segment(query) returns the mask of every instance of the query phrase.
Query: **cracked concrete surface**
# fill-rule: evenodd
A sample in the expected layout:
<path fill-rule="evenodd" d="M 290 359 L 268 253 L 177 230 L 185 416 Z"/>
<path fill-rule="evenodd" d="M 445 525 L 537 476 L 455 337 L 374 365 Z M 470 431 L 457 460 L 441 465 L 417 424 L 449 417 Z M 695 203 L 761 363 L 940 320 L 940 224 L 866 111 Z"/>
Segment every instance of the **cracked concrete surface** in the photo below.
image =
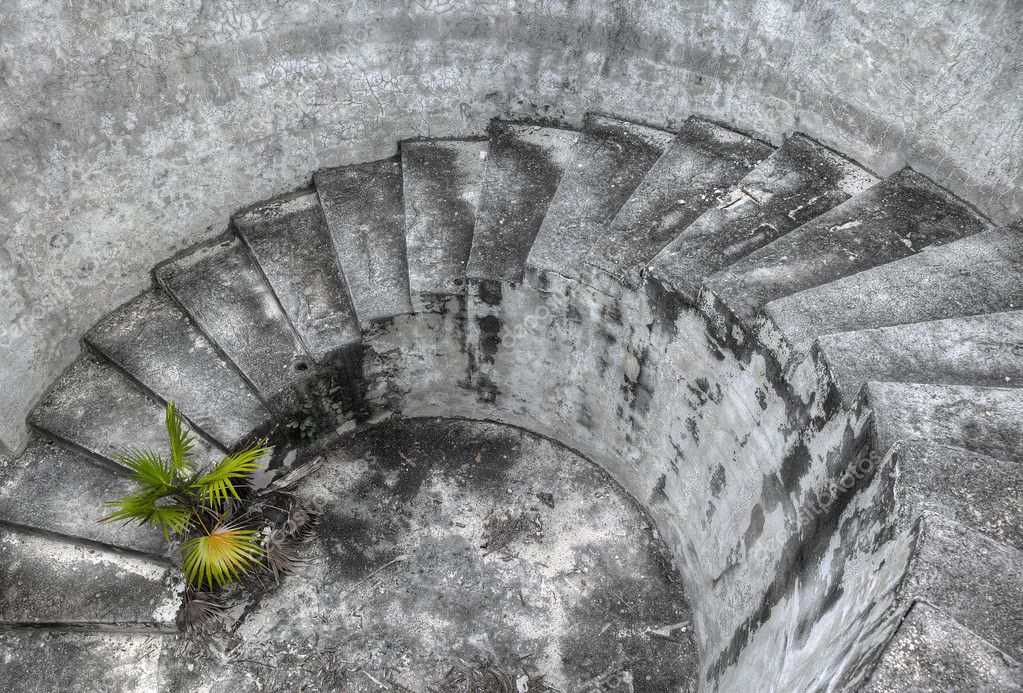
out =
<path fill-rule="evenodd" d="M 315 538 L 300 551 L 307 564 L 246 611 L 228 637 L 216 644 L 223 657 L 182 641 L 164 648 L 161 667 L 165 689 L 221 691 L 251 690 L 438 691 L 617 691 L 661 693 L 691 690 L 697 667 L 692 615 L 666 547 L 637 503 L 603 471 L 562 446 L 511 427 L 481 422 L 425 419 L 390 422 L 346 439 L 327 453 L 320 469 L 294 489 L 300 500 L 322 511 Z M 464 671 L 487 671 L 518 687 L 461 687 L 448 685 Z M 196 656 L 176 657 L 174 651 L 194 651 Z"/>
<path fill-rule="evenodd" d="M 672 127 L 692 112 L 725 121 L 775 142 L 796 127 L 884 175 L 908 163 L 983 208 L 998 222 L 1023 213 L 1023 107 L 1017 75 L 1023 60 L 1023 15 L 1016 0 L 972 3 L 860 0 L 838 12 L 821 0 L 794 5 L 777 2 L 696 3 L 542 0 L 508 1 L 392 0 L 367 6 L 348 2 L 141 2 L 130 0 L 77 3 L 26 0 L 5 6 L 0 31 L 0 336 L 0 442 L 10 449 L 24 444 L 24 416 L 43 389 L 75 356 L 78 336 L 101 315 L 145 287 L 148 268 L 177 250 L 222 231 L 230 211 L 303 184 L 313 169 L 388 156 L 398 138 L 481 132 L 491 116 L 551 116 L 578 124 L 585 109 L 599 109 Z"/>

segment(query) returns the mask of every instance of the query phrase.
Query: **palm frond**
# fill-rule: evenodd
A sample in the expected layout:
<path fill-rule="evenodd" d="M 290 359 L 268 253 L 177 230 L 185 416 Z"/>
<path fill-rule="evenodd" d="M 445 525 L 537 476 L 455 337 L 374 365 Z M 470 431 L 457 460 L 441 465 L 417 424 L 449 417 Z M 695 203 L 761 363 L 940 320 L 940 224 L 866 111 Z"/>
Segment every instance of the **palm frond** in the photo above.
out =
<path fill-rule="evenodd" d="M 183 535 L 192 527 L 193 517 L 192 511 L 188 508 L 180 505 L 161 506 L 157 505 L 150 517 L 150 521 L 160 527 L 164 534 L 166 539 L 170 540 L 169 533 Z"/>
<path fill-rule="evenodd" d="M 158 453 L 152 450 L 142 449 L 131 449 L 116 455 L 115 460 L 132 471 L 130 476 L 140 484 L 155 492 L 166 492 L 175 480 L 175 475 L 171 464 Z"/>
<path fill-rule="evenodd" d="M 306 542 L 312 538 L 319 519 L 318 513 L 309 509 L 300 502 L 292 498 L 288 503 L 285 531 L 288 538 L 298 543 Z"/>
<path fill-rule="evenodd" d="M 141 525 L 154 524 L 162 530 L 166 539 L 170 540 L 170 533 L 182 535 L 187 532 L 192 523 L 192 513 L 189 508 L 179 505 L 159 505 L 157 501 L 162 497 L 150 490 L 144 489 L 105 504 L 112 509 L 111 513 L 102 518 L 101 522 L 115 522 L 120 521 L 124 523 L 136 522 Z"/>
<path fill-rule="evenodd" d="M 258 461 L 270 453 L 271 449 L 265 445 L 265 440 L 243 450 L 229 455 L 219 463 L 200 477 L 192 484 L 203 498 L 215 507 L 219 507 L 231 497 L 241 500 L 235 487 L 235 483 L 247 477 L 256 470 Z"/>
<path fill-rule="evenodd" d="M 165 421 L 170 440 L 171 452 L 171 468 L 176 471 L 181 472 L 189 471 L 192 467 L 190 456 L 195 439 L 190 430 L 185 427 L 182 415 L 177 411 L 174 401 L 167 403 Z"/>
<path fill-rule="evenodd" d="M 224 525 L 218 524 L 210 532 L 187 541 L 182 548 L 184 554 L 183 565 L 184 571 L 190 583 L 200 591 L 205 583 L 211 590 L 215 584 L 222 587 L 235 582 L 254 568 L 262 565 L 259 559 L 263 555 L 258 532 L 230 524 Z"/>
<path fill-rule="evenodd" d="M 205 592 L 190 592 L 186 596 L 184 615 L 184 624 L 186 629 L 192 632 L 202 634 L 208 634 L 223 624 L 227 607 L 216 594 Z"/>
<path fill-rule="evenodd" d="M 306 562 L 300 557 L 281 530 L 273 530 L 266 539 L 265 552 L 267 563 L 270 571 L 273 576 L 275 584 L 279 584 L 281 577 L 292 573 Z"/>

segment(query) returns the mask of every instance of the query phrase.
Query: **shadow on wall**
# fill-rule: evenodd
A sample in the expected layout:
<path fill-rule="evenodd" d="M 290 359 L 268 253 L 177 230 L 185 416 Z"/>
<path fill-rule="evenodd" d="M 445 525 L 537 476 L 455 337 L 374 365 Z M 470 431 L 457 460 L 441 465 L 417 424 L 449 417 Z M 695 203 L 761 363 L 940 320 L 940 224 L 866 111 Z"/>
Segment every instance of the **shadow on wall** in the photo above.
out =
<path fill-rule="evenodd" d="M 234 4 L 193 1 L 143 8 L 132 2 L 51 5 L 28 0 L 7 12 L 0 33 L 0 166 L 3 188 L 0 216 L 5 233 L 0 249 L 0 441 L 10 449 L 23 445 L 25 414 L 44 388 L 75 355 L 79 335 L 102 314 L 141 290 L 155 261 L 223 229 L 229 211 L 299 185 L 316 168 L 386 156 L 402 137 L 479 133 L 492 116 L 545 117 L 577 122 L 586 110 L 599 109 L 661 125 L 676 124 L 691 113 L 706 115 L 775 141 L 796 127 L 884 174 L 907 162 L 1004 222 L 1023 212 L 1023 140 L 1019 136 L 1023 104 L 1016 76 L 1023 62 L 1023 15 L 1012 2 L 969 5 L 919 0 L 835 11 L 823 3 L 806 3 L 797 8 L 748 0 L 739 3 L 605 2 L 407 0 L 352 6 L 313 2 Z"/>

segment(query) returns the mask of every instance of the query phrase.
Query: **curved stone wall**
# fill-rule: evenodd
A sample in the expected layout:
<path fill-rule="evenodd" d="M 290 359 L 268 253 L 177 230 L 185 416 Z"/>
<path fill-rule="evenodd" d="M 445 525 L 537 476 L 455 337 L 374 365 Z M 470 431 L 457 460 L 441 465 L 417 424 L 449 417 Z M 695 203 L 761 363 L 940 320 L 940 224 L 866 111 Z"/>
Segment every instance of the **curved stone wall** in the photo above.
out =
<path fill-rule="evenodd" d="M 801 4 L 630 2 L 462 2 L 435 0 L 375 3 L 267 2 L 239 6 L 224 2 L 148 3 L 124 0 L 85 4 L 25 2 L 5 10 L 0 35 L 0 168 L 3 178 L 0 214 L 6 233 L 0 249 L 0 389 L 0 441 L 9 448 L 21 447 L 25 414 L 44 388 L 76 354 L 78 336 L 101 315 L 140 290 L 154 262 L 223 228 L 224 212 L 301 184 L 309 169 L 385 156 L 398 138 L 480 131 L 494 115 L 543 116 L 577 122 L 586 110 L 600 109 L 658 124 L 677 123 L 691 112 L 715 118 L 775 142 L 796 127 L 886 175 L 907 162 L 1004 222 L 1021 213 L 1023 101 L 1018 81 L 1023 16 L 1014 0 L 963 5 L 950 2 L 862 3 L 838 10 L 821 1 Z"/>
<path fill-rule="evenodd" d="M 365 367 L 370 420 L 392 414 L 407 416 L 453 416 L 500 421 L 546 435 L 576 449 L 601 466 L 647 508 L 679 563 L 693 607 L 701 665 L 701 685 L 709 690 L 732 690 L 751 680 L 770 682 L 772 690 L 811 690 L 858 685 L 899 618 L 897 592 L 909 560 L 911 535 L 895 530 L 897 507 L 868 442 L 870 414 L 862 400 L 847 409 L 840 405 L 825 363 L 811 359 L 787 371 L 772 349 L 759 343 L 723 312 L 696 310 L 668 289 L 650 289 L 650 296 L 606 287 L 607 292 L 547 273 L 524 285 L 488 283 L 471 285 L 467 301 L 447 299 L 426 312 L 396 319 L 366 338 Z"/>

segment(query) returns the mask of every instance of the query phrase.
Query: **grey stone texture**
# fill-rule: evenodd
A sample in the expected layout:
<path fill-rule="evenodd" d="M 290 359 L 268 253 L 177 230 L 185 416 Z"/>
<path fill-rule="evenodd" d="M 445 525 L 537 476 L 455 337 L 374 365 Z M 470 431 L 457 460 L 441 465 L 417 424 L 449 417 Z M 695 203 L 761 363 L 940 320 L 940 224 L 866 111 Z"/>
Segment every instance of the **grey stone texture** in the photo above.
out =
<path fill-rule="evenodd" d="M 0 517 L 3 521 L 26 528 L 98 542 L 113 547 L 123 547 L 155 555 L 166 555 L 167 543 L 161 532 L 153 527 L 99 522 L 112 511 L 105 504 L 136 490 L 137 486 L 126 474 L 79 454 L 62 445 L 35 436 L 22 456 L 0 466 Z"/>
<path fill-rule="evenodd" d="M 953 446 L 918 440 L 907 440 L 893 445 L 884 464 L 890 468 L 884 471 L 895 475 L 897 503 L 905 517 L 914 518 L 924 512 L 945 517 L 1019 551 L 1023 551 L 1023 469 L 1017 461 L 1000 459 Z"/>
<path fill-rule="evenodd" d="M 280 197 L 234 215 L 233 222 L 244 242 L 251 252 L 308 351 L 318 359 L 360 341 L 361 333 L 316 190 L 308 190 Z"/>
<path fill-rule="evenodd" d="M 854 400 L 862 384 L 870 379 L 898 382 L 996 387 L 1023 387 L 1023 311 L 1007 311 L 823 335 L 816 341 L 847 404 Z"/>
<path fill-rule="evenodd" d="M 405 227 L 410 291 L 414 297 L 464 294 L 466 267 L 470 256 L 478 202 L 490 143 L 484 139 L 436 140 L 403 142 L 400 147 L 402 171 Z"/>
<path fill-rule="evenodd" d="M 0 626 L 60 624 L 64 626 L 95 627 L 173 631 L 181 602 L 183 586 L 169 562 L 76 543 L 0 525 L 0 578 L 4 587 L 0 595 Z"/>
<path fill-rule="evenodd" d="M 639 501 L 679 570 L 691 611 L 694 688 L 735 691 L 756 680 L 775 690 L 846 690 L 864 685 L 897 640 L 916 604 L 924 600 L 967 631 L 970 652 L 1002 651 L 1009 671 L 1022 654 L 1023 554 L 1017 547 L 1021 389 L 973 383 L 888 382 L 868 368 L 858 385 L 834 382 L 835 354 L 814 339 L 840 320 L 786 323 L 786 316 L 830 315 L 846 305 L 857 330 L 1015 310 L 1018 226 L 979 232 L 987 223 L 944 189 L 908 169 L 882 180 L 799 134 L 788 139 L 827 163 L 821 215 L 804 222 L 688 290 L 655 270 L 622 279 L 584 272 L 572 277 L 525 262 L 538 241 L 551 259 L 552 238 L 535 238 L 567 170 L 583 211 L 595 209 L 607 177 L 574 176 L 570 167 L 587 135 L 546 123 L 496 121 L 492 128 L 466 273 L 467 295 L 412 302 L 402 172 L 396 158 L 328 170 L 313 178 L 325 217 L 362 330 L 359 358 L 307 368 L 305 349 L 255 257 L 260 251 L 234 237 L 199 244 L 157 268 L 156 276 L 208 339 L 268 398 L 301 387 L 311 409 L 290 398 L 275 399 L 282 422 L 312 416 L 326 451 L 353 431 L 391 447 L 409 430 L 427 431 L 433 443 L 456 447 L 454 482 L 421 460 L 423 446 L 388 451 L 385 465 L 367 449 L 325 467 L 326 486 L 308 500 L 325 505 L 325 534 L 310 576 L 252 606 L 250 644 L 280 636 L 262 655 L 301 656 L 283 645 L 323 636 L 321 623 L 354 618 L 348 610 L 329 611 L 365 588 L 384 635 L 367 640 L 369 664 L 390 644 L 402 657 L 426 647 L 430 664 L 469 641 L 456 626 L 494 605 L 477 603 L 504 576 L 459 551 L 414 553 L 436 545 L 466 547 L 462 525 L 491 527 L 495 509 L 539 481 L 557 490 L 596 471 L 549 475 L 542 447 L 488 446 L 488 426 L 437 421 L 383 425 L 388 419 L 434 417 L 494 422 L 555 441 L 608 474 L 566 507 L 597 514 L 599 528 L 578 542 L 600 554 L 627 529 L 618 555 L 641 548 L 635 522 L 616 513 L 611 490 Z M 51 529 L 8 522 L 0 565 L 16 588 L 4 593 L 7 625 L 23 625 L 43 592 L 52 596 L 36 624 L 120 629 L 169 626 L 178 596 L 153 559 Z M 86 352 L 33 413 L 33 421 L 73 452 L 88 451 L 109 463 L 111 440 L 155 440 L 160 400 L 117 367 Z M 543 644 L 545 667 L 582 691 L 601 687 L 612 673 L 611 690 L 679 690 L 678 669 L 634 678 L 620 655 L 635 638 L 634 628 L 609 632 L 630 615 L 605 611 L 585 629 L 601 652 L 577 666 L 556 631 Z M 457 563 L 431 583 L 468 587 L 443 608 L 422 600 L 422 577 L 392 575 L 411 558 L 425 572 L 437 555 Z M 90 602 L 65 571 L 34 569 L 47 551 L 97 583 L 106 571 L 132 584 Z M 534 632 L 524 584 L 517 605 L 510 588 L 502 590 L 514 627 Z M 190 690 L 215 670 L 183 671 L 170 660 L 166 688 Z M 934 284 L 905 291 L 874 314 L 860 293 L 914 286 L 924 275 Z M 281 683 L 248 656 L 241 669 L 256 685 Z M 512 630 L 511 647 L 492 642 L 481 650 L 506 660 L 525 635 Z M 619 581 L 628 595 L 659 585 L 627 572 Z M 306 248 L 279 246 L 280 267 L 302 260 Z M 759 164 L 742 159 L 746 177 L 784 158 L 776 152 Z M 6 456 L 1 467 L 16 477 L 32 460 Z M 276 630 L 288 618 L 316 624 L 313 630 Z M 568 201 L 550 209 L 563 220 L 578 219 Z M 290 684 L 314 683 L 284 661 Z M 310 676 L 340 676 L 334 658 Z M 681 623 L 655 623 L 676 642 Z M 782 208 L 793 223 L 807 198 Z M 541 586 L 555 557 L 540 558 Z M 592 661 L 611 662 L 595 682 Z M 646 559 L 614 563 L 630 572 Z M 289 454 L 271 476 L 293 467 Z M 428 690 L 430 682 L 420 676 L 412 690 Z"/>
<path fill-rule="evenodd" d="M 873 382 L 867 385 L 871 400 L 877 412 L 876 425 L 879 448 L 886 449 L 899 440 L 926 440 L 933 443 L 956 446 L 1002 459 L 1023 461 L 1023 429 L 1019 425 L 1023 417 L 1023 389 L 968 386 Z"/>
<path fill-rule="evenodd" d="M 191 422 L 226 448 L 232 447 L 251 431 L 267 423 L 270 413 L 233 364 L 226 359 L 167 294 L 159 289 L 151 289 L 109 314 L 89 330 L 86 336 L 87 343 L 163 401 L 175 401 L 181 411 L 187 411 Z"/>
<path fill-rule="evenodd" d="M 560 182 L 529 252 L 526 264 L 540 270 L 558 272 L 564 276 L 577 277 L 582 269 L 583 259 L 593 244 L 604 232 L 607 224 L 630 197 L 675 138 L 673 133 L 599 115 L 587 115 L 578 141 L 572 152 L 572 159 Z"/>
<path fill-rule="evenodd" d="M 407 265 L 401 164 L 395 157 L 344 168 L 318 171 L 314 177 L 317 191 L 360 325 L 365 328 L 373 321 L 411 312 Z"/>
<path fill-rule="evenodd" d="M 31 424 L 48 434 L 96 457 L 114 463 L 117 455 L 136 448 L 164 450 L 169 446 L 165 423 L 165 406 L 143 390 L 112 365 L 86 351 L 49 390 L 43 400 L 32 412 Z M 209 458 L 223 449 L 198 432 L 193 450 L 197 458 Z"/>
<path fill-rule="evenodd" d="M 1023 553 L 939 516 L 925 515 L 906 581 L 901 590 L 915 600 L 925 601 L 995 646 L 1017 661 L 1023 660 Z"/>
<path fill-rule="evenodd" d="M 265 399 L 273 399 L 286 390 L 310 364 L 311 359 L 259 268 L 240 240 L 232 238 L 201 247 L 156 268 L 157 281 L 186 311 L 199 327 L 240 370 L 247 379 Z"/>
<path fill-rule="evenodd" d="M 651 273 L 694 300 L 705 279 L 737 262 L 876 183 L 877 179 L 859 166 L 807 137 L 798 134 L 787 139 L 784 144 L 740 180 L 733 188 L 729 183 L 716 199 L 707 200 L 696 210 L 704 214 L 687 218 L 689 224 L 677 230 L 672 240 L 653 258 Z"/>
<path fill-rule="evenodd" d="M 554 115 L 578 124 L 585 110 L 596 109 L 662 126 L 698 113 L 780 144 L 784 134 L 799 129 L 885 175 L 908 164 L 981 207 L 1000 223 L 1023 214 L 1019 35 L 1023 20 L 1013 0 L 966 4 L 924 0 L 879 4 L 859 3 L 837 12 L 831 3 L 700 2 L 684 6 L 669 0 L 631 2 L 541 0 L 376 2 L 371 5 L 314 2 L 172 3 L 142 11 L 126 0 L 97 4 L 25 0 L 5 11 L 1 81 L 7 94 L 0 104 L 0 156 L 2 176 L 0 275 L 3 338 L 0 344 L 0 419 L 7 448 L 25 443 L 24 417 L 50 381 L 75 358 L 77 338 L 102 315 L 142 291 L 153 263 L 222 229 L 229 211 L 293 189 L 314 166 L 335 166 L 387 156 L 400 138 L 481 133 L 491 116 Z"/>
<path fill-rule="evenodd" d="M 467 278 L 517 282 L 522 280 L 528 255 L 563 175 L 571 164 L 579 133 L 574 131 L 537 125 L 498 122 L 491 124 L 489 153 L 476 219 L 473 244 L 467 269 Z"/>
<path fill-rule="evenodd" d="M 605 233 L 595 242 L 586 259 L 587 264 L 609 274 L 635 288 L 640 282 L 640 275 L 650 261 L 685 229 L 707 208 L 718 203 L 718 199 L 752 168 L 771 153 L 771 146 L 732 130 L 695 117 L 686 121 L 674 140 L 611 222 Z"/>
<path fill-rule="evenodd" d="M 982 231 L 988 226 L 985 220 L 964 204 L 916 172 L 906 169 L 813 219 L 774 242 L 748 255 L 708 278 L 705 288 L 714 293 L 741 319 L 748 320 L 770 301 L 887 263 L 919 252 L 928 246 L 945 244 Z"/>
<path fill-rule="evenodd" d="M 766 313 L 789 342 L 804 353 L 816 335 L 1013 310 L 1023 307 L 1023 224 L 1019 223 L 998 229 L 982 232 L 944 246 L 926 248 L 920 253 L 777 300 L 767 305 Z"/>
<path fill-rule="evenodd" d="M 7 690 L 17 690 L 21 693 L 52 693 L 56 691 L 71 693 L 118 693 L 155 691 L 159 689 L 159 661 L 165 636 L 152 633 L 110 633 L 48 632 L 36 630 L 19 629 L 0 633 L 0 651 L 4 652 L 0 683 Z"/>
<path fill-rule="evenodd" d="M 871 681 L 863 690 L 867 693 L 895 693 L 906 691 L 925 693 L 945 693 L 949 691 L 982 690 L 992 693 L 1004 693 L 1023 690 L 1023 669 L 999 649 L 988 643 L 976 639 L 971 633 L 927 603 L 918 602 L 913 607 L 885 652 Z"/>
<path fill-rule="evenodd" d="M 451 675 L 452 667 L 490 668 L 515 681 L 527 676 L 530 690 L 543 690 L 540 682 L 560 690 L 627 690 L 661 692 L 686 690 L 693 682 L 697 665 L 691 611 L 665 549 L 638 504 L 596 467 L 565 448 L 526 432 L 490 423 L 423 419 L 391 422 L 344 439 L 331 449 L 320 468 L 292 489 L 299 499 L 322 511 L 315 538 L 298 549 L 306 565 L 246 611 L 234 631 L 236 645 L 224 662 L 206 652 L 180 659 L 165 658 L 164 686 L 171 690 L 223 693 L 271 687 L 281 690 L 315 689 L 364 693 L 381 690 L 376 678 L 393 690 L 494 690 L 480 685 L 455 687 Z"/>

